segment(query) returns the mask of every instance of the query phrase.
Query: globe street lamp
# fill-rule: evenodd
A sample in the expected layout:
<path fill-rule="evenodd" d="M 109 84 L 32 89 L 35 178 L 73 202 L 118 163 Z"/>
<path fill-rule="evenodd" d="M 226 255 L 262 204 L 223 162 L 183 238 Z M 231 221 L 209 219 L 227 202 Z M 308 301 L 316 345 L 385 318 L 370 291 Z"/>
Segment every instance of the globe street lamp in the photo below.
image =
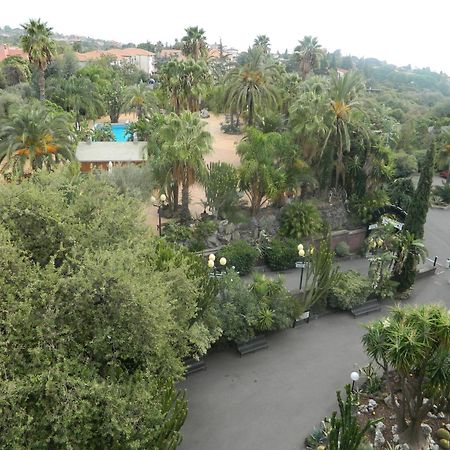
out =
<path fill-rule="evenodd" d="M 208 262 L 207 264 L 210 269 L 212 269 L 212 273 L 211 271 L 209 275 L 211 278 L 217 278 L 221 276 L 222 274 L 221 272 L 217 272 L 215 265 L 216 256 L 214 254 L 210 254 L 208 257 Z M 227 261 L 225 257 L 221 257 L 219 261 L 220 266 L 224 267 L 227 263 Z"/>
<path fill-rule="evenodd" d="M 355 382 L 357 382 L 359 380 L 360 376 L 358 372 L 354 371 L 350 373 L 350 376 L 352 381 L 352 385 L 351 388 L 352 392 L 354 392 L 354 388 Z"/>
<path fill-rule="evenodd" d="M 303 279 L 303 275 L 305 266 L 305 262 L 304 258 L 305 256 L 305 252 L 304 248 L 302 244 L 297 245 L 298 253 L 298 254 L 300 258 L 300 261 L 296 262 L 296 268 L 300 268 L 301 269 L 299 287 L 300 292 L 302 289 Z"/>
<path fill-rule="evenodd" d="M 161 194 L 159 198 L 159 200 L 157 204 L 156 202 L 156 198 L 153 196 L 151 196 L 151 201 L 153 205 L 154 206 L 158 208 L 157 210 L 158 214 L 158 223 L 157 228 L 159 232 L 159 236 L 162 236 L 162 230 L 161 215 L 162 207 L 166 205 L 166 200 L 167 198 L 165 194 Z"/>

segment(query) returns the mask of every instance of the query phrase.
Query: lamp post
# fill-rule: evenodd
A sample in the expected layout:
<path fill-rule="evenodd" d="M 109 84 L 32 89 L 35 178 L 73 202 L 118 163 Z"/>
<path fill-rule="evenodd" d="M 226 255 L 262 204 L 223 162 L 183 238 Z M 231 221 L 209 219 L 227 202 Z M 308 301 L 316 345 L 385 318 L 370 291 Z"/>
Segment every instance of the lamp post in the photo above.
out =
<path fill-rule="evenodd" d="M 207 262 L 208 267 L 212 270 L 209 275 L 212 278 L 216 278 L 220 277 L 222 273 L 221 272 L 217 272 L 215 265 L 216 256 L 214 254 L 210 254 L 208 257 L 208 264 Z M 227 261 L 225 257 L 221 257 L 219 261 L 220 266 L 224 267 L 227 263 Z"/>
<path fill-rule="evenodd" d="M 350 373 L 350 376 L 352 381 L 352 385 L 351 389 L 353 393 L 354 392 L 354 388 L 355 382 L 357 382 L 359 380 L 360 376 L 358 372 L 354 371 Z"/>
<path fill-rule="evenodd" d="M 305 252 L 304 248 L 302 244 L 299 244 L 297 248 L 298 250 L 298 254 L 300 258 L 300 261 L 296 262 L 296 268 L 300 268 L 301 269 L 299 287 L 300 292 L 302 289 L 303 279 L 303 275 L 305 266 L 305 262 L 304 258 L 305 256 Z"/>
<path fill-rule="evenodd" d="M 161 213 L 161 208 L 166 205 L 166 200 L 167 198 L 165 194 L 161 194 L 159 198 L 159 200 L 157 204 L 156 202 L 156 198 L 153 196 L 151 196 L 151 201 L 153 205 L 153 206 L 157 207 L 158 217 L 158 223 L 157 228 L 159 232 L 159 236 L 162 236 L 162 232 Z"/>

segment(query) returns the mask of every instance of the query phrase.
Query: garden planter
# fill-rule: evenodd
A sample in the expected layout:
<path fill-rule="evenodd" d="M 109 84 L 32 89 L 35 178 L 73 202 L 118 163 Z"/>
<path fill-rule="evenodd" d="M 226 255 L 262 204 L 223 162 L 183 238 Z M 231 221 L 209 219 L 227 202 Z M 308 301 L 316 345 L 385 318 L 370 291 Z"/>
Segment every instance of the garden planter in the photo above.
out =
<path fill-rule="evenodd" d="M 373 299 L 367 301 L 361 305 L 351 309 L 351 312 L 355 318 L 369 313 L 381 310 L 381 305 L 379 300 L 377 299 Z"/>
<path fill-rule="evenodd" d="M 300 316 L 294 320 L 293 325 L 292 327 L 294 328 L 304 323 L 309 323 L 311 316 L 311 311 L 309 310 L 307 310 L 303 313 Z"/>
<path fill-rule="evenodd" d="M 268 344 L 266 340 L 264 335 L 258 335 L 244 342 L 237 342 L 237 349 L 241 356 L 250 353 L 260 350 L 268 348 Z"/>
<path fill-rule="evenodd" d="M 201 358 L 197 360 L 193 358 L 185 358 L 184 363 L 186 368 L 185 375 L 187 376 L 200 371 L 202 370 L 206 370 L 206 366 L 204 360 Z"/>

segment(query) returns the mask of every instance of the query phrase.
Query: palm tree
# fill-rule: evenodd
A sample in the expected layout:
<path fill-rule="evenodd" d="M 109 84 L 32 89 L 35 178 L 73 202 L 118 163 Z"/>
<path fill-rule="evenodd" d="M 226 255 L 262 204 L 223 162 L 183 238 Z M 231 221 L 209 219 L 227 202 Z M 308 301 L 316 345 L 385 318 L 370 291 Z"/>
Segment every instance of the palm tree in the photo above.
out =
<path fill-rule="evenodd" d="M 72 152 L 76 143 L 74 132 L 66 113 L 56 113 L 49 110 L 42 104 L 28 104 L 20 107 L 11 113 L 0 129 L 0 159 L 3 173 L 12 170 L 13 174 L 23 176 L 26 170 L 26 164 L 30 164 L 32 170 L 45 168 L 50 169 L 53 164 L 63 160 L 69 160 L 73 158 Z"/>
<path fill-rule="evenodd" d="M 197 61 L 201 58 L 206 58 L 208 49 L 205 35 L 205 31 L 197 26 L 193 27 L 189 27 L 185 29 L 186 35 L 182 39 L 182 52 L 185 56 L 190 57 Z"/>
<path fill-rule="evenodd" d="M 37 67 L 39 74 L 38 85 L 39 83 L 39 96 L 40 100 L 45 100 L 45 70 L 52 59 L 56 51 L 56 46 L 54 41 L 51 37 L 52 28 L 48 27 L 46 23 L 42 22 L 39 20 L 31 20 L 26 24 L 22 26 L 25 32 L 21 39 L 21 45 L 25 53 L 28 53 L 29 61 Z"/>
<path fill-rule="evenodd" d="M 254 121 L 255 110 L 263 110 L 268 107 L 277 105 L 277 100 L 279 95 L 275 85 L 276 81 L 279 76 L 279 70 L 275 64 L 268 62 L 267 57 L 259 47 L 256 47 L 248 50 L 246 61 L 242 67 L 237 67 L 231 70 L 225 80 L 226 85 L 225 92 L 225 103 L 230 110 L 240 112 L 247 111 L 247 125 L 252 126 Z"/>
<path fill-rule="evenodd" d="M 154 156 L 156 156 L 152 163 L 159 173 L 165 170 L 168 177 L 176 183 L 177 189 L 179 184 L 181 184 L 182 190 L 182 197 L 181 220 L 185 223 L 190 220 L 189 203 L 189 187 L 196 182 L 202 179 L 206 172 L 206 166 L 204 160 L 204 156 L 212 151 L 211 143 L 212 141 L 211 135 L 203 129 L 205 124 L 197 114 L 186 111 L 178 115 L 173 113 L 167 117 L 166 124 L 162 126 L 159 133 L 162 143 L 161 150 Z"/>
<path fill-rule="evenodd" d="M 141 81 L 139 84 L 127 87 L 125 94 L 126 102 L 126 108 L 132 110 L 136 110 L 136 113 L 139 120 L 145 113 L 149 112 L 157 107 L 157 103 L 156 98 L 151 88 L 145 83 Z"/>
<path fill-rule="evenodd" d="M 303 40 L 299 41 L 299 45 L 294 50 L 297 55 L 299 62 L 299 71 L 301 75 L 303 80 L 305 80 L 307 76 L 317 65 L 320 57 L 322 53 L 321 46 L 318 42 L 318 38 L 310 36 L 305 36 Z"/>
<path fill-rule="evenodd" d="M 258 47 L 264 52 L 262 53 L 269 54 L 270 52 L 270 38 L 266 35 L 259 35 L 255 38 L 253 47 Z"/>
<path fill-rule="evenodd" d="M 351 145 L 350 125 L 356 122 L 355 110 L 360 110 L 359 94 L 364 90 L 364 85 L 361 76 L 356 72 L 348 72 L 342 77 L 333 72 L 331 79 L 330 94 L 330 105 L 333 119 L 333 123 L 325 143 L 326 146 L 331 135 L 334 134 L 335 168 L 335 184 L 337 188 L 342 177 L 342 184 L 345 184 L 345 176 L 344 151 L 349 152 Z"/>

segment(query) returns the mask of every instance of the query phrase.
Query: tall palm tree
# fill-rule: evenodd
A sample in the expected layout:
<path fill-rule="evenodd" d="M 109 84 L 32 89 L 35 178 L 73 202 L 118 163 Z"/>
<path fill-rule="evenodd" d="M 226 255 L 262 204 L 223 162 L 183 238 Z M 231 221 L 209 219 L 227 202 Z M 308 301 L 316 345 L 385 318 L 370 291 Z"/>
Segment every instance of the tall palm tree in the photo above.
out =
<path fill-rule="evenodd" d="M 255 38 L 254 43 L 254 47 L 259 47 L 265 54 L 269 54 L 270 52 L 270 38 L 266 35 L 259 35 Z"/>
<path fill-rule="evenodd" d="M 354 111 L 361 111 L 360 104 L 360 94 L 364 89 L 364 85 L 360 74 L 356 72 L 348 72 L 342 77 L 333 72 L 331 79 L 330 94 L 330 106 L 333 120 L 333 124 L 326 139 L 325 144 L 326 146 L 330 137 L 334 135 L 335 167 L 335 184 L 337 189 L 342 178 L 342 184 L 345 184 L 345 175 L 344 152 L 350 152 L 351 142 L 351 135 L 349 129 L 350 125 L 356 123 L 358 118 Z"/>
<path fill-rule="evenodd" d="M 151 88 L 145 83 L 141 81 L 139 84 L 127 87 L 125 94 L 126 102 L 126 108 L 131 110 L 135 110 L 139 120 L 144 114 L 153 110 L 157 107 L 157 101 L 155 96 Z"/>
<path fill-rule="evenodd" d="M 301 76 L 304 81 L 307 76 L 317 65 L 322 52 L 321 46 L 318 42 L 318 38 L 310 36 L 305 36 L 303 40 L 299 41 L 299 45 L 294 50 L 297 55 L 299 63 L 299 71 Z"/>
<path fill-rule="evenodd" d="M 208 50 L 205 34 L 205 31 L 197 26 L 193 27 L 189 27 L 185 29 L 186 35 L 182 39 L 182 52 L 185 56 L 190 57 L 197 61 L 201 58 L 206 58 Z"/>
<path fill-rule="evenodd" d="M 185 223 L 190 220 L 189 203 L 189 189 L 191 185 L 203 178 L 206 172 L 206 166 L 204 160 L 204 156 L 212 151 L 212 140 L 210 133 L 203 129 L 206 123 L 202 121 L 198 115 L 187 111 L 177 115 L 172 113 L 168 116 L 166 124 L 162 126 L 159 134 L 163 143 L 161 148 L 152 164 L 157 168 L 165 168 L 168 177 L 175 181 L 177 185 L 181 184 L 182 190 L 182 195 L 181 220 Z"/>
<path fill-rule="evenodd" d="M 276 65 L 269 61 L 267 57 L 258 46 L 248 50 L 246 61 L 242 67 L 237 67 L 231 70 L 225 80 L 226 85 L 225 92 L 225 104 L 233 111 L 241 112 L 244 111 L 247 113 L 247 123 L 250 127 L 254 123 L 255 110 L 263 110 L 268 107 L 277 105 L 279 93 L 276 87 L 276 81 L 279 76 L 279 71 Z"/>
<path fill-rule="evenodd" d="M 48 27 L 46 23 L 42 22 L 39 20 L 30 20 L 27 24 L 21 25 L 25 32 L 21 39 L 21 45 L 24 52 L 28 53 L 29 61 L 37 67 L 39 75 L 38 83 L 39 85 L 39 96 L 40 100 L 45 100 L 45 70 L 56 52 L 56 46 L 54 41 L 51 37 L 52 28 Z"/>
<path fill-rule="evenodd" d="M 0 128 L 0 159 L 3 173 L 12 170 L 13 174 L 23 176 L 27 170 L 26 165 L 30 164 L 32 170 L 45 168 L 50 169 L 52 165 L 62 160 L 69 160 L 73 158 L 73 151 L 76 141 L 73 129 L 66 113 L 57 113 L 50 111 L 42 104 L 26 104 L 13 111 Z"/>

